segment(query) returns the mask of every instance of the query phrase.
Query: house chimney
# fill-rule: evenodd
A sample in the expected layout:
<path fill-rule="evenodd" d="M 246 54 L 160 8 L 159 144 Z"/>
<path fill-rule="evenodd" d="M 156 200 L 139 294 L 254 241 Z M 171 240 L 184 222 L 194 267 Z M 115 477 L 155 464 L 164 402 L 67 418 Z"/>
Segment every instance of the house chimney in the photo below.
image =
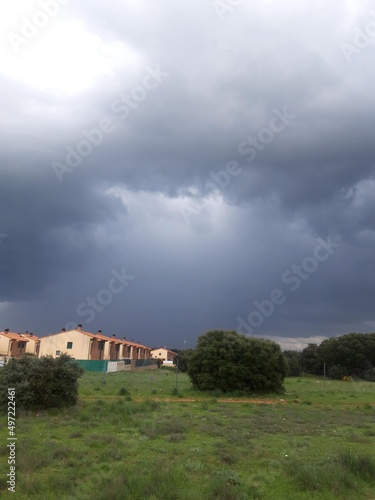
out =
<path fill-rule="evenodd" d="M 114 338 L 117 336 L 114 334 L 111 336 Z"/>
<path fill-rule="evenodd" d="M 31 338 L 33 335 L 33 333 L 30 333 Z"/>
<path fill-rule="evenodd" d="M 78 324 L 77 330 L 82 330 L 82 324 Z"/>
<path fill-rule="evenodd" d="M 123 337 L 123 340 L 126 340 L 126 337 Z"/>
<path fill-rule="evenodd" d="M 64 332 L 67 330 L 64 328 L 62 328 L 61 331 Z"/>
<path fill-rule="evenodd" d="M 24 332 L 27 334 L 29 334 L 29 331 Z"/>
<path fill-rule="evenodd" d="M 3 331 L 5 332 L 9 332 L 9 328 L 8 328 Z"/>
<path fill-rule="evenodd" d="M 98 330 L 98 333 L 101 334 L 102 334 L 102 330 Z"/>

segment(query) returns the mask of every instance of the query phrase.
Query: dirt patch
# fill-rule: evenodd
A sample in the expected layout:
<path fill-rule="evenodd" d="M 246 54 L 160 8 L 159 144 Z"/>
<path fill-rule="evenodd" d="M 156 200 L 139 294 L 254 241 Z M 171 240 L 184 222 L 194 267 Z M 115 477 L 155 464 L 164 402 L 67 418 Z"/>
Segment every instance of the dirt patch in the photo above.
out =
<path fill-rule="evenodd" d="M 230 398 L 226 399 L 220 398 L 215 400 L 219 403 L 233 403 L 266 404 L 266 405 L 273 404 L 285 404 L 288 402 L 284 400 L 262 399 L 232 399 Z M 156 401 L 165 402 L 189 402 L 194 403 L 205 402 L 209 402 L 213 399 L 203 398 L 196 399 L 194 398 L 157 398 Z M 138 398 L 133 400 L 137 402 L 146 401 L 143 398 L 139 399 Z"/>
<path fill-rule="evenodd" d="M 220 403 L 233 403 L 264 404 L 268 405 L 275 404 L 287 404 L 288 401 L 281 399 L 248 399 L 219 398 L 180 398 L 176 397 L 172 398 L 158 398 L 142 397 L 140 398 L 133 398 L 132 401 L 137 402 L 153 401 L 162 402 L 186 402 L 193 403 L 206 402 L 210 402 L 214 401 Z M 113 395 L 107 395 L 93 396 L 81 396 L 81 400 L 95 400 L 99 399 L 106 400 L 124 400 L 123 396 Z"/>

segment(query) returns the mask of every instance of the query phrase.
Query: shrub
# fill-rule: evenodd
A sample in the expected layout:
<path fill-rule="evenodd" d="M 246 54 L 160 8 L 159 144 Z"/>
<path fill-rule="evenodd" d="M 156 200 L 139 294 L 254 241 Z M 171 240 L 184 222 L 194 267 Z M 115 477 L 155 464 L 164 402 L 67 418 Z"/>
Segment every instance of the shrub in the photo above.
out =
<path fill-rule="evenodd" d="M 0 408 L 6 408 L 8 394 L 7 389 L 11 387 L 16 389 L 16 405 L 17 409 L 34 410 L 43 410 L 53 408 L 58 408 L 72 406 L 76 404 L 78 396 L 78 378 L 85 372 L 68 355 L 64 354 L 55 359 L 49 356 L 38 359 L 31 355 L 26 354 L 19 359 L 11 359 L 7 365 L 3 367 L 0 373 Z"/>
<path fill-rule="evenodd" d="M 130 394 L 127 388 L 123 387 L 121 387 L 118 393 L 121 396 L 129 396 Z"/>
<path fill-rule="evenodd" d="M 328 377 L 333 378 L 331 379 L 341 380 L 343 377 L 348 376 L 347 370 L 344 367 L 340 366 L 332 366 L 328 371 Z"/>
<path fill-rule="evenodd" d="M 282 390 L 283 382 L 286 372 L 286 362 L 279 345 L 268 340 L 248 338 L 233 331 L 220 331 L 216 330 L 207 333 L 199 338 L 197 348 L 190 357 L 188 367 L 188 372 L 194 387 L 203 390 L 213 390 L 217 389 L 224 392 L 240 390 L 252 393 L 259 392 L 273 392 Z"/>

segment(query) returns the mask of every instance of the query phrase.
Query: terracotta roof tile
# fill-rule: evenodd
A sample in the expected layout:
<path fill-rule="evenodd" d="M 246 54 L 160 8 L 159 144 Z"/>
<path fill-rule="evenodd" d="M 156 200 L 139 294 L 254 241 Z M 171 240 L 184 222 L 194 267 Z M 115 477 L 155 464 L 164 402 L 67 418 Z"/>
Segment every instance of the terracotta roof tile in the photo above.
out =
<path fill-rule="evenodd" d="M 24 338 L 23 334 L 12 332 L 8 332 L 2 331 L 1 333 L 0 331 L 0 335 L 2 335 L 12 340 L 16 340 L 20 341 L 21 340 L 26 342 L 30 341 L 25 337 Z"/>
<path fill-rule="evenodd" d="M 138 347 L 150 350 L 152 349 L 147 346 L 130 341 L 121 339 L 114 337 L 110 337 L 106 336 L 101 333 L 93 333 L 85 331 L 81 329 L 73 329 L 75 330 L 62 331 L 52 334 L 41 337 L 41 340 L 46 337 L 50 337 L 64 333 L 75 332 L 81 333 L 92 338 L 96 338 L 108 342 L 114 342 L 119 344 L 128 345 L 135 347 Z"/>

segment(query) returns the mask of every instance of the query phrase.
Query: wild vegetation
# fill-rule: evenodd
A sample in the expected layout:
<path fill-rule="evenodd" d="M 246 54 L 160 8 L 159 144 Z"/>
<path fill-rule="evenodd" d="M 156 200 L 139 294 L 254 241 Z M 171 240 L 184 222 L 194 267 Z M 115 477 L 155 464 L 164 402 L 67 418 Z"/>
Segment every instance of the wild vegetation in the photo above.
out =
<path fill-rule="evenodd" d="M 202 392 L 193 388 L 188 375 L 162 369 L 150 371 L 101 374 L 85 373 L 79 381 L 78 405 L 69 408 L 34 411 L 19 410 L 16 423 L 17 447 L 16 496 L 21 499 L 73 500 L 140 499 L 194 500 L 198 498 L 231 500 L 244 499 L 321 499 L 373 499 L 375 486 L 375 431 L 374 384 L 369 382 L 344 382 L 311 377 L 285 379 L 285 393 L 281 395 L 242 395 L 217 391 Z M 14 498 L 7 492 L 6 475 L 9 471 L 7 440 L 6 416 L 3 412 L 0 436 L 0 496 L 5 499 Z"/>

